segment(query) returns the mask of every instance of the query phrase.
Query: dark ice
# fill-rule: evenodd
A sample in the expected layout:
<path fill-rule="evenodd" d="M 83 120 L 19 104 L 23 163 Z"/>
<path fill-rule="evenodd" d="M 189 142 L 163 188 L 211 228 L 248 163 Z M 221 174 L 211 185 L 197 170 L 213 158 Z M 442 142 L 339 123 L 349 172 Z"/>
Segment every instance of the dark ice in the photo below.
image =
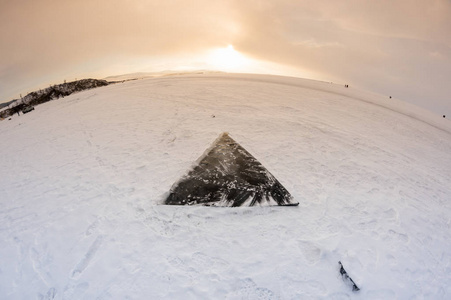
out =
<path fill-rule="evenodd" d="M 227 134 L 223 133 L 204 154 L 190 172 L 174 184 L 164 204 L 171 205 L 191 205 L 224 206 L 236 207 L 241 206 L 269 205 L 294 206 L 299 204 L 272 174 L 248 152 Z"/>

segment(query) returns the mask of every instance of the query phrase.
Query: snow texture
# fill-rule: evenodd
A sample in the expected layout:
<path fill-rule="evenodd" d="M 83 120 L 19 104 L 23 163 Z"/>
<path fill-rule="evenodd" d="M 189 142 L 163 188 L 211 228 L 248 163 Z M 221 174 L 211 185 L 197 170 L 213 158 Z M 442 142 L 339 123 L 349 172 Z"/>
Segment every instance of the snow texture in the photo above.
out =
<path fill-rule="evenodd" d="M 398 100 L 330 83 L 283 77 L 256 75 L 211 74 L 160 77 L 126 82 L 85 91 L 37 106 L 34 112 L 0 121 L 1 160 L 0 204 L 0 298 L 5 299 L 423 299 L 451 299 L 451 130 L 450 121 Z M 173 184 L 187 172 L 197 158 L 221 132 L 228 132 L 282 183 L 298 203 L 298 207 L 245 207 L 229 208 L 161 205 Z M 340 260 L 360 290 L 355 294 L 343 280 L 339 268 Z"/>
<path fill-rule="evenodd" d="M 264 167 L 248 152 L 228 135 L 228 133 L 223 133 L 198 161 L 191 171 L 173 186 L 168 197 L 164 203 L 168 205 L 196 205 L 237 207 L 242 206 L 268 206 L 272 205 L 287 206 L 294 206 L 300 203 L 294 202 L 291 195 L 269 171 Z"/>

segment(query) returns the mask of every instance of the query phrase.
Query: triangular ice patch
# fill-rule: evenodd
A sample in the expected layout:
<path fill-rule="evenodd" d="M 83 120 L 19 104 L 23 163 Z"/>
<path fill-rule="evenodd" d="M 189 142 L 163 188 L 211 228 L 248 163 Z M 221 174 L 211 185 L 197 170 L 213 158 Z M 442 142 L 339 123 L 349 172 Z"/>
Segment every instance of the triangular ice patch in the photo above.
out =
<path fill-rule="evenodd" d="M 253 206 L 258 205 L 265 206 L 272 205 L 291 206 L 298 205 L 290 194 L 271 173 L 248 152 L 230 137 L 227 133 L 223 133 L 204 154 L 190 172 L 179 181 L 174 184 L 164 204 L 171 205 L 197 205 L 238 207 L 239 206 Z"/>

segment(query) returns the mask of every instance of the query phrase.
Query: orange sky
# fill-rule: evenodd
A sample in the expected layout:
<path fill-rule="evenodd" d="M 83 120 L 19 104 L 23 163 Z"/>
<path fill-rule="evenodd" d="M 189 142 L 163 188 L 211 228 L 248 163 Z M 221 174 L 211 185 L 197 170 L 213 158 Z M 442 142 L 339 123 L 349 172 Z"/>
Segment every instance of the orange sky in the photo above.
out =
<path fill-rule="evenodd" d="M 0 0 L 0 102 L 11 100 L 36 88 L 77 78 L 93 77 L 102 78 L 111 75 L 136 72 L 152 72 L 170 69 L 189 69 L 224 68 L 228 71 L 271 73 L 299 76 L 347 84 L 389 95 L 420 105 L 441 114 L 451 113 L 451 0 L 357 0 L 343 1 L 309 0 L 222 0 L 192 0 L 81 0 L 75 1 L 37 0 Z M 212 61 L 212 52 L 227 48 L 230 44 L 248 63 L 230 68 Z"/>

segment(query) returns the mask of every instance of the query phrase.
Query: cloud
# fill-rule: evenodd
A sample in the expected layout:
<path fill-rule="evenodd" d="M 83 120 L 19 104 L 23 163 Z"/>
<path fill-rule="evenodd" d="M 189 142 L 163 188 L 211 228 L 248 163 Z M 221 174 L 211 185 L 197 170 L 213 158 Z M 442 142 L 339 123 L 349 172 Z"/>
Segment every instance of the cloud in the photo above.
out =
<path fill-rule="evenodd" d="M 0 31 L 2 37 L 9 41 L 4 47 L 14 60 L 31 60 L 38 55 L 45 59 L 49 57 L 61 60 L 66 59 L 91 57 L 96 55 L 129 53 L 136 54 L 166 54 L 175 53 L 185 48 L 198 49 L 204 47 L 217 39 L 217 32 L 226 35 L 229 30 L 224 17 L 219 15 L 224 14 L 221 6 L 207 5 L 207 0 L 196 5 L 188 5 L 183 1 L 56 1 L 44 0 L 46 1 L 34 1 L 11 2 L 1 16 L 4 30 Z M 217 20 L 212 16 L 218 16 Z"/>
<path fill-rule="evenodd" d="M 125 1 L 121 0 L 77 1 L 59 1 L 47 0 L 35 1 L 20 0 L 16 1 L 0 1 L 0 56 L 0 82 L 7 82 L 9 86 L 16 80 L 29 81 L 45 74 L 71 73 L 71 69 L 80 69 L 80 66 L 101 60 L 106 64 L 115 64 L 119 60 L 147 57 L 154 59 L 178 54 L 195 53 L 215 45 L 227 44 L 236 29 L 227 18 L 230 9 L 225 1 L 197 1 L 189 4 L 185 1 Z"/>
<path fill-rule="evenodd" d="M 188 2 L 184 0 L 106 0 L 88 1 L 22 0 L 10 1 L 0 0 L 0 99 L 17 92 L 27 84 L 40 84 L 63 77 L 90 76 L 118 70 L 120 65 L 125 72 L 146 71 L 160 71 L 150 69 L 177 64 L 184 65 L 202 65 L 198 58 L 212 48 L 225 47 L 229 44 L 248 57 L 310 71 L 318 75 L 316 79 L 344 82 L 385 93 L 393 91 L 419 102 L 426 95 L 433 94 L 432 98 L 443 103 L 451 91 L 442 79 L 451 77 L 451 3 L 447 0 L 381 0 L 377 1 L 361 0 L 334 1 L 322 0 L 199 0 Z M 411 94 L 410 87 L 417 92 Z"/>
<path fill-rule="evenodd" d="M 436 111 L 451 110 L 448 98 L 451 91 L 444 80 L 451 77 L 451 52 L 449 46 L 451 42 L 451 1 L 360 1 L 281 1 L 244 1 L 240 6 L 240 21 L 243 26 L 243 33 L 236 44 L 236 49 L 250 53 L 263 60 L 271 60 L 288 65 L 297 66 L 316 71 L 322 79 L 348 83 L 383 93 L 392 94 Z"/>

